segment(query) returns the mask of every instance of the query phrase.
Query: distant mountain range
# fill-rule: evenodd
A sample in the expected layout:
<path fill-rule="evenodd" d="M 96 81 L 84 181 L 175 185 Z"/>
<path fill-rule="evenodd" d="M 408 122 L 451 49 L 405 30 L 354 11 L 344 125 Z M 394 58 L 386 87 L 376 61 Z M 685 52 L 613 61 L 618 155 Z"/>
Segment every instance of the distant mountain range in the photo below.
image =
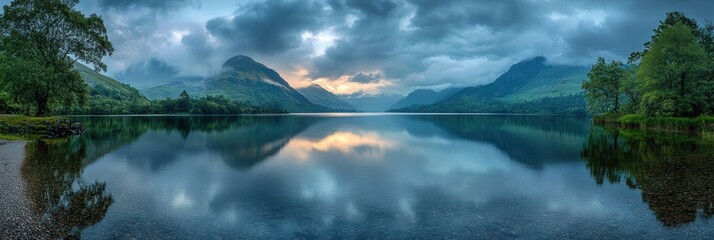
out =
<path fill-rule="evenodd" d="M 356 107 L 358 111 L 367 112 L 384 112 L 390 109 L 390 107 L 403 98 L 403 95 L 391 94 L 379 94 L 375 95 L 363 94 L 352 94 L 354 95 L 342 96 L 342 97 L 346 102 Z"/>
<path fill-rule="evenodd" d="M 331 92 L 328 91 L 319 85 L 314 84 L 304 88 L 298 88 L 297 90 L 311 102 L 327 107 L 331 109 L 345 111 L 357 111 L 357 108 Z"/>
<path fill-rule="evenodd" d="M 107 101 L 147 101 L 151 99 L 177 98 L 184 89 L 193 97 L 200 97 L 210 95 L 219 95 L 261 106 L 278 106 L 290 112 L 314 112 L 347 111 L 380 112 L 389 110 L 399 112 L 493 112 L 536 113 L 561 113 L 584 112 L 584 102 L 581 87 L 589 68 L 585 67 L 550 64 L 541 56 L 514 64 L 508 71 L 491 83 L 484 85 L 462 88 L 448 88 L 441 91 L 426 89 L 416 90 L 406 96 L 385 94 L 372 95 L 366 94 L 358 94 L 338 96 L 318 85 L 313 85 L 299 89 L 294 89 L 275 71 L 247 56 L 236 56 L 225 62 L 220 73 L 208 78 L 192 77 L 173 78 L 169 83 L 148 88 L 141 91 L 97 72 L 81 64 L 76 64 L 75 68 L 90 87 L 92 97 L 101 97 Z"/>
<path fill-rule="evenodd" d="M 432 104 L 445 99 L 451 96 L 463 88 L 448 88 L 438 92 L 434 90 L 430 89 L 419 89 L 412 92 L 402 99 L 393 105 L 392 105 L 390 109 L 398 109 L 402 108 L 419 106 Z"/>
<path fill-rule="evenodd" d="M 437 96 L 433 92 L 419 91 L 410 95 L 415 94 L 409 99 L 404 99 L 403 103 L 394 106 L 393 111 L 404 112 L 484 112 L 517 113 L 584 113 L 585 104 L 582 94 L 581 85 L 587 78 L 588 67 L 548 64 L 544 57 L 537 57 L 516 64 L 493 82 L 489 84 L 461 89 L 442 99 L 438 99 L 423 106 L 418 104 L 434 100 L 429 96 Z M 416 101 L 420 96 L 426 96 L 426 100 Z M 412 106 L 402 107 L 409 104 Z"/>

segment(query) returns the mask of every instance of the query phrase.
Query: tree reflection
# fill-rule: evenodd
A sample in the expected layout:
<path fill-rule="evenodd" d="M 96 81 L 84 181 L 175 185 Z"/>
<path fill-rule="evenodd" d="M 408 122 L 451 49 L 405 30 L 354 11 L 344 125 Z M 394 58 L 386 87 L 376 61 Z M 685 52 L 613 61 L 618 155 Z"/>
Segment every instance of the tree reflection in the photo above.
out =
<path fill-rule="evenodd" d="M 694 221 L 697 217 L 710 218 L 714 213 L 714 163 L 714 143 L 689 136 L 678 136 L 650 135 L 634 132 L 627 132 L 594 128 L 590 133 L 587 141 L 580 154 L 586 161 L 591 174 L 598 184 L 602 184 L 606 180 L 611 183 L 625 182 L 631 188 L 641 190 L 643 201 L 647 203 L 658 219 L 666 226 L 674 227 Z"/>
<path fill-rule="evenodd" d="M 112 196 L 107 194 L 105 183 L 87 183 L 81 177 L 83 166 L 82 161 L 86 156 L 86 146 L 72 147 L 67 140 L 52 142 L 37 140 L 26 145 L 26 157 L 21 169 L 22 178 L 27 184 L 27 193 L 33 204 L 32 211 L 40 219 L 42 227 L 45 228 L 51 239 L 76 239 L 80 238 L 82 230 L 99 222 L 103 219 L 109 207 L 113 202 Z"/>

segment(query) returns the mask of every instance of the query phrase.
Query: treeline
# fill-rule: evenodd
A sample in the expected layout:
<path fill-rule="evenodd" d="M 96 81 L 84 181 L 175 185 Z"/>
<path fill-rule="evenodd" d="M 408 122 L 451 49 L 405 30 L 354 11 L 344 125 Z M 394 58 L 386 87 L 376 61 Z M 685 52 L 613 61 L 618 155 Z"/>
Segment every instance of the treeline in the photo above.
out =
<path fill-rule="evenodd" d="M 714 26 L 710 23 L 701 26 L 693 19 L 686 17 L 682 12 L 670 12 L 655 30 L 650 42 L 644 43 L 644 49 L 631 54 L 626 64 L 619 61 L 606 62 L 604 58 L 599 58 L 588 74 L 588 80 L 581 85 L 585 91 L 589 112 L 596 114 L 605 114 L 605 116 L 618 116 L 626 114 L 640 114 L 650 117 L 694 117 L 714 114 Z"/>
<path fill-rule="evenodd" d="M 256 106 L 249 103 L 229 99 L 223 96 L 207 96 L 199 98 L 192 98 L 184 91 L 178 98 L 174 99 L 153 100 L 149 101 L 144 98 L 138 99 L 122 99 L 120 96 L 104 95 L 92 93 L 86 105 L 79 106 L 63 107 L 58 107 L 56 113 L 63 115 L 114 115 L 137 114 L 181 114 L 214 115 L 251 114 L 284 113 L 288 113 L 285 110 L 277 106 Z"/>
<path fill-rule="evenodd" d="M 581 94 L 571 94 L 558 97 L 546 97 L 531 101 L 506 102 L 501 100 L 484 98 L 475 100 L 470 99 L 459 101 L 450 101 L 448 103 L 441 103 L 429 105 L 419 105 L 398 109 L 389 110 L 392 112 L 423 112 L 446 113 L 472 113 L 476 112 L 485 113 L 520 113 L 543 114 L 580 115 L 587 115 L 584 98 Z"/>

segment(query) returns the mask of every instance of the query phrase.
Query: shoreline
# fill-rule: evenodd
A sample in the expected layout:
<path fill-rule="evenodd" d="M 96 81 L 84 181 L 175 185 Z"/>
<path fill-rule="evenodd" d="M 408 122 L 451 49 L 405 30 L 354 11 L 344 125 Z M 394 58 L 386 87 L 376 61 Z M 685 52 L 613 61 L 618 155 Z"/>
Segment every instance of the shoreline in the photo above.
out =
<path fill-rule="evenodd" d="M 25 146 L 26 142 L 22 141 L 0 140 L 0 172 L 0 237 L 11 239 L 42 239 L 46 235 L 43 229 L 39 219 L 32 214 L 32 203 L 26 194 L 26 183 L 22 180 L 21 173 L 21 168 L 25 155 Z"/>
<path fill-rule="evenodd" d="M 602 115 L 593 117 L 593 124 L 603 127 L 612 127 L 624 129 L 646 131 L 660 133 L 682 133 L 689 134 L 710 135 L 714 134 L 714 117 L 708 116 L 702 116 L 694 118 L 678 117 L 648 117 L 643 115 L 631 114 L 630 115 L 614 116 Z"/>

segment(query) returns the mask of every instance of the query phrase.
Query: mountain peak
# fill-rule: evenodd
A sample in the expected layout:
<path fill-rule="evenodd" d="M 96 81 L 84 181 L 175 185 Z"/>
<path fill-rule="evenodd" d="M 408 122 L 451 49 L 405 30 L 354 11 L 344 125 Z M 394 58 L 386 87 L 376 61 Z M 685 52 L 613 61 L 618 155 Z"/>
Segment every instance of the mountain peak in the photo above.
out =
<path fill-rule="evenodd" d="M 524 60 L 517 63 L 512 66 L 512 68 L 524 68 L 540 67 L 545 65 L 547 60 L 544 56 L 538 56 L 533 58 Z"/>
<path fill-rule="evenodd" d="M 257 62 L 253 59 L 247 56 L 242 55 L 238 55 L 231 58 L 224 63 L 222 67 L 225 69 L 235 69 L 256 68 L 267 68 L 266 66 L 262 64 Z"/>

